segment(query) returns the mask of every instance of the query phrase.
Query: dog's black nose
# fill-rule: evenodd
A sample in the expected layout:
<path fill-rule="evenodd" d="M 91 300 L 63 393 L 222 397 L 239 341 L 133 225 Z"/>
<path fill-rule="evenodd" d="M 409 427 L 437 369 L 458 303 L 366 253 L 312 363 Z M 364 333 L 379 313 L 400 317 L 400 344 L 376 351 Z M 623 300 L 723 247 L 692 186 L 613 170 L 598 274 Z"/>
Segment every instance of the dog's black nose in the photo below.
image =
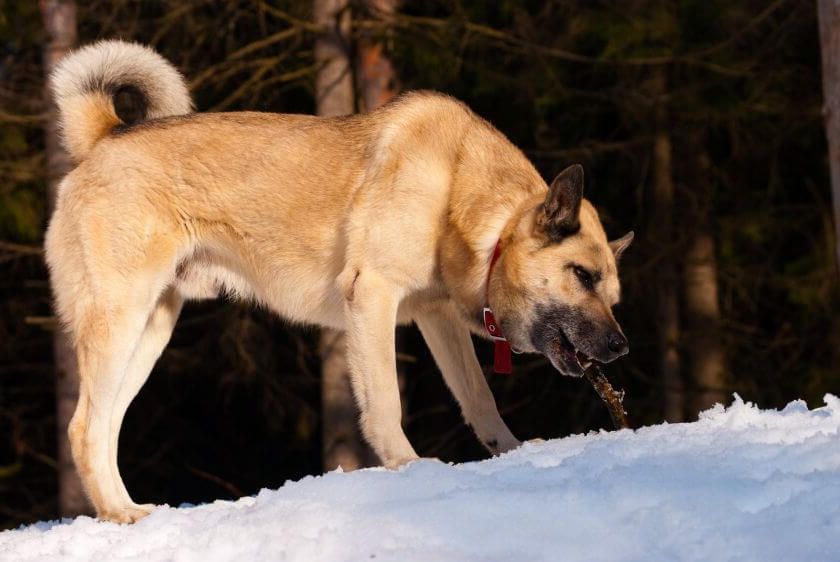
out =
<path fill-rule="evenodd" d="M 625 355 L 628 351 L 628 343 L 626 338 L 619 332 L 613 332 L 608 336 L 607 345 L 609 350 L 616 355 Z"/>

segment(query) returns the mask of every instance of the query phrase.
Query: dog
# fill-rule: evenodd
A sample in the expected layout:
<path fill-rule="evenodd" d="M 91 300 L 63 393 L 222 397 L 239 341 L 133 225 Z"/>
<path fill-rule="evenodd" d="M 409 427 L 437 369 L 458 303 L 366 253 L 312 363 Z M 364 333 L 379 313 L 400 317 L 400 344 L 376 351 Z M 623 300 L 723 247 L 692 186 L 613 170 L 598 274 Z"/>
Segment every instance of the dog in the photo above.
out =
<path fill-rule="evenodd" d="M 632 232 L 609 243 L 594 207 L 583 196 L 583 168 L 577 164 L 564 170 L 548 186 L 530 162 L 504 135 L 454 98 L 431 92 L 411 92 L 368 114 L 335 118 L 250 112 L 195 113 L 183 78 L 172 65 L 148 47 L 119 41 L 106 41 L 82 48 L 64 59 L 51 78 L 66 148 L 77 166 L 63 179 L 44 243 L 58 317 L 72 339 L 80 370 L 80 398 L 68 430 L 74 461 L 99 518 L 116 522 L 135 522 L 154 507 L 133 502 L 116 466 L 118 437 L 123 417 L 169 339 L 184 301 L 228 295 L 262 304 L 290 321 L 346 330 L 348 361 L 363 434 L 386 467 L 397 467 L 419 457 L 401 429 L 401 408 L 395 368 L 395 324 L 417 324 L 466 420 L 490 452 L 497 455 L 521 445 L 500 416 L 473 348 L 471 334 L 502 340 L 519 352 L 544 353 L 561 373 L 579 377 L 589 361 L 609 362 L 628 352 L 628 343 L 611 311 L 621 295 L 616 263 L 633 238 Z M 117 114 L 114 99 L 129 99 L 141 118 L 133 120 Z"/>

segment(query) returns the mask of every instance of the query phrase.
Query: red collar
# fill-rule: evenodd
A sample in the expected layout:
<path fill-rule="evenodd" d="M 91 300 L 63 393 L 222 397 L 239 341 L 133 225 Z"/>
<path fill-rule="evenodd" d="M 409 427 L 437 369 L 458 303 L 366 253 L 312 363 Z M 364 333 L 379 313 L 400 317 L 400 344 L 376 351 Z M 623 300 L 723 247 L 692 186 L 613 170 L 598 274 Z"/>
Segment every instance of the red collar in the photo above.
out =
<path fill-rule="evenodd" d="M 512 374 L 512 369 L 511 347 L 504 336 L 501 327 L 497 322 L 491 309 L 489 303 L 489 289 L 490 277 L 494 266 L 498 260 L 501 254 L 501 241 L 497 241 L 488 269 L 485 298 L 485 305 L 483 309 L 483 320 L 485 329 L 492 340 L 494 340 L 494 372 L 502 374 Z"/>

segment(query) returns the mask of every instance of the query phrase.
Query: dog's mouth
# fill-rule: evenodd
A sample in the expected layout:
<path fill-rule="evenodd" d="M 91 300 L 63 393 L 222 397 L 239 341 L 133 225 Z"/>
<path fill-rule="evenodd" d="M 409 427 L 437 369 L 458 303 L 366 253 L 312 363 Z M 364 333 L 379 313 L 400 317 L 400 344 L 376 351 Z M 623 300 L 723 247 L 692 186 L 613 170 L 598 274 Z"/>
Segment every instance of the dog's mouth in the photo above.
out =
<path fill-rule="evenodd" d="M 583 376 L 585 370 L 589 368 L 592 363 L 592 359 L 583 353 L 576 349 L 567 336 L 560 330 L 555 338 L 549 342 L 546 355 L 549 359 L 555 368 L 563 374 L 568 376 L 579 377 Z"/>

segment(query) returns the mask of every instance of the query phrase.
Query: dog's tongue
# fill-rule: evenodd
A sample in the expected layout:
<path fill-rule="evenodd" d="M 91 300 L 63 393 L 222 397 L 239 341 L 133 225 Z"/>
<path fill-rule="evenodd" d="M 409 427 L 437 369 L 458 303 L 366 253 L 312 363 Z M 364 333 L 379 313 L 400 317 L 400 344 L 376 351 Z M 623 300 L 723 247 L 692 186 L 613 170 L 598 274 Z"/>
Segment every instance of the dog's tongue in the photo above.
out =
<path fill-rule="evenodd" d="M 562 359 L 563 364 L 570 370 L 578 372 L 565 373 L 553 359 L 549 357 L 556 368 L 564 374 L 579 377 L 583 375 L 584 369 L 579 358 L 582 357 L 574 348 L 567 346 L 563 340 L 558 338 L 552 342 L 550 346 L 552 355 L 559 355 Z"/>
<path fill-rule="evenodd" d="M 582 368 L 584 370 L 588 369 L 592 364 L 592 360 L 587 356 L 580 352 L 576 352 L 576 358 L 579 364 Z"/>

